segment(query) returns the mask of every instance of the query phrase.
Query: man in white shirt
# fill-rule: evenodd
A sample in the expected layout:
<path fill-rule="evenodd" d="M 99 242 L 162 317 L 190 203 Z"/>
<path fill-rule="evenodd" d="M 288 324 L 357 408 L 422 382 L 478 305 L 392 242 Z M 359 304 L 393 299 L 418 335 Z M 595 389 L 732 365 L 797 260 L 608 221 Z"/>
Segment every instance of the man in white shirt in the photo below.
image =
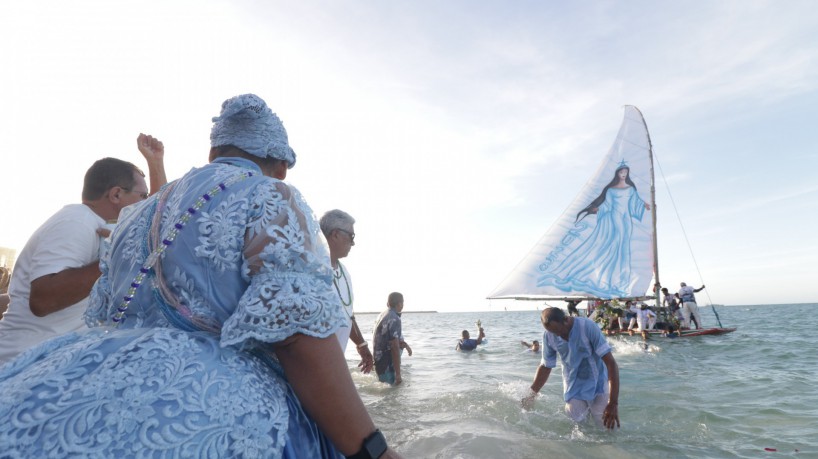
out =
<path fill-rule="evenodd" d="M 0 364 L 7 362 L 28 349 L 55 336 L 86 328 L 82 318 L 92 286 L 100 276 L 99 257 L 101 240 L 110 233 L 105 227 L 106 222 L 115 222 L 122 208 L 147 198 L 149 193 L 143 173 L 132 163 L 113 158 L 105 158 L 95 162 L 85 174 L 82 195 L 82 204 L 69 204 L 56 213 L 34 232 L 17 259 L 9 288 L 10 303 L 0 323 Z M 152 185 L 164 185 L 165 178 L 162 143 L 149 136 L 139 135 L 138 144 L 148 162 Z M 147 151 L 143 151 L 143 144 L 147 145 Z"/>
<path fill-rule="evenodd" d="M 690 319 L 692 314 L 698 328 L 702 328 L 702 321 L 698 309 L 694 293 L 696 293 L 704 289 L 704 285 L 695 290 L 692 286 L 688 286 L 685 282 L 680 282 L 680 289 L 678 293 L 681 298 L 682 303 L 683 327 L 688 328 L 690 327 Z"/>
<path fill-rule="evenodd" d="M 363 373 L 369 373 L 374 365 L 373 357 L 355 319 L 353 307 L 353 294 L 351 278 L 345 266 L 340 262 L 340 258 L 346 257 L 351 249 L 355 245 L 354 218 L 344 211 L 335 209 L 327 212 L 321 217 L 319 224 L 329 246 L 331 264 L 334 271 L 333 283 L 347 316 L 347 325 L 340 327 L 336 333 L 343 351 L 345 352 L 347 344 L 350 339 L 356 344 L 357 350 L 362 360 L 358 365 Z"/>

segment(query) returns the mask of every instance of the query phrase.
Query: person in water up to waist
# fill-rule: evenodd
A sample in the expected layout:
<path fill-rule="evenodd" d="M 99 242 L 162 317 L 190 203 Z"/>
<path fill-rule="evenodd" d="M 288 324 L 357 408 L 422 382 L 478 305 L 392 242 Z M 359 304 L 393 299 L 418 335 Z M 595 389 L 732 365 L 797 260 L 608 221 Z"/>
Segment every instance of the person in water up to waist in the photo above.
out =
<path fill-rule="evenodd" d="M 455 350 L 466 351 L 472 351 L 476 349 L 477 345 L 483 344 L 483 339 L 485 338 L 485 334 L 483 328 L 478 324 L 479 331 L 477 339 L 470 339 L 470 335 L 467 330 L 463 330 L 461 334 L 462 338 L 459 341 L 455 349 Z"/>
<path fill-rule="evenodd" d="M 556 365 L 558 354 L 562 363 L 565 409 L 569 417 L 576 422 L 582 422 L 590 413 L 598 426 L 609 428 L 619 427 L 618 406 L 619 384 L 618 366 L 612 354 L 612 350 L 596 323 L 587 318 L 575 317 L 567 317 L 561 309 L 552 307 L 544 310 L 541 317 L 544 328 L 542 359 L 537 369 L 531 388 L 531 393 L 522 400 L 523 408 L 530 409 L 533 405 L 534 399 L 549 378 L 551 371 Z"/>

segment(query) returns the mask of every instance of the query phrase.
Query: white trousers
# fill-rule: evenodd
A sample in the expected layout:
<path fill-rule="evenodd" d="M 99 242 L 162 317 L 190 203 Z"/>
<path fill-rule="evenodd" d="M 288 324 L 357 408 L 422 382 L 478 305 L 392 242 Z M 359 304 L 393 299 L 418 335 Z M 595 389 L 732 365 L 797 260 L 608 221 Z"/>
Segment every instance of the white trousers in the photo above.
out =
<path fill-rule="evenodd" d="M 698 310 L 697 304 L 694 302 L 684 302 L 682 307 L 683 321 L 683 326 L 689 328 L 690 326 L 690 319 L 691 313 L 698 324 L 698 328 L 703 328 L 701 317 Z"/>
<path fill-rule="evenodd" d="M 569 418 L 578 423 L 584 421 L 590 412 L 597 427 L 603 427 L 603 414 L 604 410 L 607 405 L 609 397 L 609 386 L 606 381 L 606 388 L 605 393 L 597 395 L 592 401 L 573 399 L 566 402 L 565 407 L 565 411 Z"/>

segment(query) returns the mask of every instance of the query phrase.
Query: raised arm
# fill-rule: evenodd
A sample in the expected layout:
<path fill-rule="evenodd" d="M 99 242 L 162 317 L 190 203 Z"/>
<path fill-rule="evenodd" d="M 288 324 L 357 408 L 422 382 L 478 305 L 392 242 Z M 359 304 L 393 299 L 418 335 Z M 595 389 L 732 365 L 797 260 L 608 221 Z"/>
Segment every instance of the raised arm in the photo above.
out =
<path fill-rule="evenodd" d="M 164 166 L 164 147 L 161 141 L 149 135 L 140 133 L 137 139 L 137 146 L 140 152 L 147 161 L 149 178 L 150 194 L 152 195 L 159 191 L 160 188 L 167 183 L 166 173 Z"/>
<path fill-rule="evenodd" d="M 484 330 L 481 326 L 479 329 L 479 332 L 477 340 L 477 344 L 482 344 L 483 339 L 485 336 Z"/>

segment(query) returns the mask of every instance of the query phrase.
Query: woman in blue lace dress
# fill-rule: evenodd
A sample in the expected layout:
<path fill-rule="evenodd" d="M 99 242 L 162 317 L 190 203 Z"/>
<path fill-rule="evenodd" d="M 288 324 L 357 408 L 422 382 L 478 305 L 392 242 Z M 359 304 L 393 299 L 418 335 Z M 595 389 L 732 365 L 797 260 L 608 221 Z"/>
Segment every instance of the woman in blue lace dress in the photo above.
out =
<path fill-rule="evenodd" d="M 124 210 L 112 238 L 109 256 L 101 262 L 102 275 L 93 289 L 86 318 L 90 331 L 61 336 L 32 349 L 0 368 L 0 457 L 343 457 L 400 457 L 387 447 L 359 398 L 334 332 L 344 322 L 343 311 L 332 287 L 332 271 L 311 210 L 297 190 L 282 181 L 296 160 L 280 120 L 257 95 L 243 95 L 225 101 L 212 129 L 210 163 L 169 184 L 150 199 Z"/>

